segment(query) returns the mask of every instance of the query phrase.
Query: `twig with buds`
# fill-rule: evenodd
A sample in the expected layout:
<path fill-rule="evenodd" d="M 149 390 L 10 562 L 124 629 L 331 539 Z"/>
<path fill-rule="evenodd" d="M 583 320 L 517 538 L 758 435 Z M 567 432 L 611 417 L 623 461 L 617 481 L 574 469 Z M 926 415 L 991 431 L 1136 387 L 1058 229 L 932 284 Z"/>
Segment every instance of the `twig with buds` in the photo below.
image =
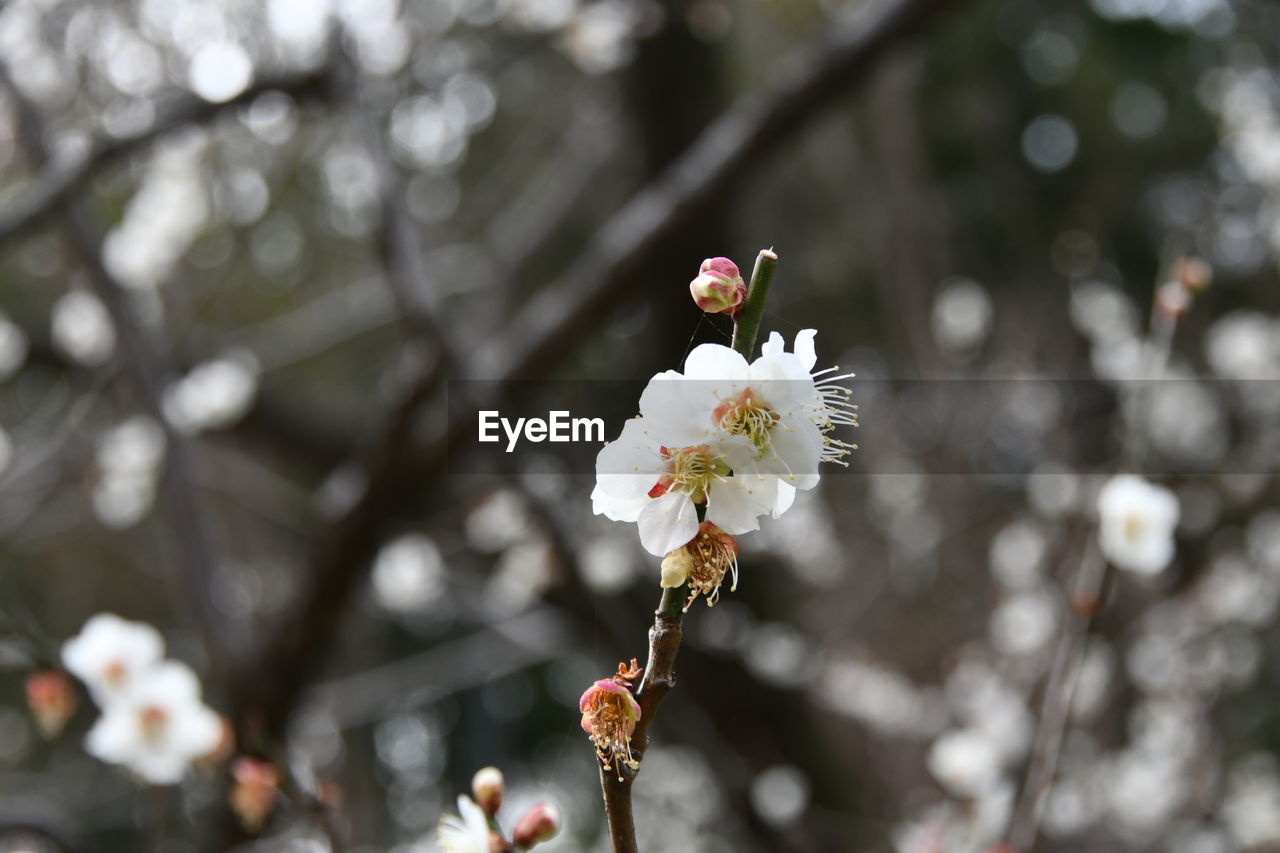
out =
<path fill-rule="evenodd" d="M 1085 544 L 1069 593 L 1070 611 L 1059 636 L 1045 690 L 1023 785 L 1010 823 L 1008 849 L 1022 853 L 1032 851 L 1038 835 L 1043 802 L 1053 782 L 1063 741 L 1070 719 L 1076 682 L 1088 638 L 1103 604 L 1103 598 L 1112 573 L 1095 536 L 1091 535 Z M 1164 377 L 1179 319 L 1189 310 L 1195 295 L 1207 285 L 1212 272 L 1202 260 L 1187 257 L 1173 262 L 1166 281 L 1155 289 L 1142 379 L 1134 393 L 1124 400 L 1126 417 L 1120 469 L 1137 470 L 1146 454 L 1147 431 L 1140 420 L 1150 404 L 1150 382 Z"/>
<path fill-rule="evenodd" d="M 600 757 L 600 779 L 613 853 L 638 853 L 632 801 L 632 786 L 649 743 L 648 732 L 660 703 L 675 684 L 674 664 L 682 639 L 683 616 L 692 600 L 690 579 L 664 588 L 649 634 L 648 659 L 642 672 L 633 660 L 630 667 L 620 663 L 617 676 L 596 682 L 583 696 L 584 727 L 591 735 Z M 699 306 L 711 313 L 729 313 L 734 319 L 733 349 L 750 361 L 768 293 L 777 265 L 777 255 L 771 250 L 759 251 L 749 286 L 744 286 L 736 265 L 724 258 L 709 259 L 703 264 L 699 275 L 691 284 L 691 294 Z M 697 508 L 700 522 L 705 510 L 700 504 Z"/>

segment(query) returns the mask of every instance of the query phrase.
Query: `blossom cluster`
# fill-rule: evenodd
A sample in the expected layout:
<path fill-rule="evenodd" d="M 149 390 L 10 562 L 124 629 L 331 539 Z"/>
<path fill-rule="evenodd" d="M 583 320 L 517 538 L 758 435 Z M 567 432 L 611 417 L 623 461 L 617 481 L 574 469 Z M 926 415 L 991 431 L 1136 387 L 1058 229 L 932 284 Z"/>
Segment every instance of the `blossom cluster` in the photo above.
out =
<path fill-rule="evenodd" d="M 497 827 L 496 816 L 502 805 L 505 792 L 505 778 L 497 767 L 487 767 L 475 772 L 472 781 L 473 798 L 461 794 L 457 799 L 458 815 L 446 814 L 441 817 L 437 830 L 437 840 L 443 853 L 510 853 L 527 850 L 554 837 L 560 832 L 563 822 L 559 809 L 552 803 L 536 803 L 525 812 L 514 828 L 508 842 Z"/>
<path fill-rule="evenodd" d="M 122 765 L 150 784 L 169 785 L 179 783 L 194 761 L 215 752 L 225 735 L 221 717 L 202 702 L 200 681 L 191 669 L 180 662 L 164 659 L 164 640 L 152 626 L 105 613 L 90 618 L 78 635 L 64 643 L 61 654 L 64 667 L 83 682 L 102 713 L 86 737 L 86 751 L 105 762 Z"/>
<path fill-rule="evenodd" d="M 613 520 L 637 523 L 642 547 L 663 558 L 662 586 L 677 587 L 691 579 L 691 595 L 706 594 L 711 604 L 727 570 L 736 573 L 736 536 L 759 529 L 761 516 L 778 517 L 791 506 L 798 491 L 812 489 L 819 481 L 819 462 L 843 462 L 854 447 L 831 434 L 839 426 L 857 426 L 857 412 L 842 381 L 852 377 L 833 368 L 816 371 L 815 330 L 799 331 L 789 353 L 780 334 L 773 332 L 753 362 L 731 347 L 715 344 L 701 344 L 687 356 L 683 372 L 670 370 L 652 377 L 640 399 L 640 415 L 627 421 L 617 439 L 603 447 L 596 460 L 597 483 L 592 495 L 594 511 Z M 703 277 L 715 264 L 705 262 Z"/>

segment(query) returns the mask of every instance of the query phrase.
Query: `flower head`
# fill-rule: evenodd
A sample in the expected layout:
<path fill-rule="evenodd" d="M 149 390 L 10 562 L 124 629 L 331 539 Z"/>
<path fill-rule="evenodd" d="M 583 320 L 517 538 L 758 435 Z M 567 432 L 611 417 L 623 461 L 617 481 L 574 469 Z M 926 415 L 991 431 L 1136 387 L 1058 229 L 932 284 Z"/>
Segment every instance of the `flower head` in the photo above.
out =
<path fill-rule="evenodd" d="M 124 765 L 148 782 L 161 785 L 175 784 L 184 776 L 192 762 L 215 750 L 222 739 L 223 729 L 219 716 L 201 702 L 199 681 L 189 668 L 179 662 L 168 661 L 151 666 L 137 675 L 129 692 L 109 703 L 87 736 L 86 748 L 89 753 L 108 763 Z"/>
<path fill-rule="evenodd" d="M 686 612 L 699 595 L 705 595 L 708 606 L 713 606 L 718 600 L 720 588 L 727 573 L 732 575 L 731 591 L 736 588 L 738 547 L 736 539 L 709 522 L 702 522 L 694 538 L 665 557 L 662 563 L 661 586 L 673 589 L 688 580 L 690 590 L 688 599 L 684 607 Z"/>
<path fill-rule="evenodd" d="M 553 803 L 538 803 L 529 809 L 517 824 L 513 832 L 512 841 L 518 848 L 527 849 L 556 836 L 559 832 L 563 821 L 559 810 Z"/>
<path fill-rule="evenodd" d="M 489 817 L 493 816 L 500 810 L 505 788 L 505 781 L 501 770 L 496 767 L 489 766 L 481 769 L 474 774 L 472 780 L 472 791 L 476 802 Z"/>
<path fill-rule="evenodd" d="M 1100 547 L 1108 560 L 1118 568 L 1144 575 L 1154 575 L 1164 570 L 1172 560 L 1175 551 L 1173 535 L 1179 516 L 1179 507 L 1176 497 L 1168 489 L 1155 485 L 1136 475 L 1116 475 L 1105 484 L 1098 497 Z"/>
<path fill-rule="evenodd" d="M 447 853 L 491 853 L 493 847 L 493 838 L 486 815 L 481 807 L 464 795 L 459 795 L 457 801 L 458 815 L 446 814 L 441 817 L 437 831 L 437 838 L 440 848 Z M 500 849 L 501 841 L 498 839 Z"/>
<path fill-rule="evenodd" d="M 655 433 L 673 432 L 663 421 L 665 412 L 657 411 L 652 419 L 646 416 L 629 420 L 616 440 L 605 446 L 597 456 L 597 484 L 592 496 L 594 511 L 615 520 L 637 522 L 643 547 L 656 556 L 664 556 L 692 539 L 698 530 L 697 504 L 705 505 L 707 518 L 731 533 L 740 534 L 759 528 L 758 517 L 772 509 L 777 493 L 776 484 L 762 479 L 735 476 L 734 464 L 744 464 L 753 453 L 748 439 L 723 433 L 702 436 L 705 440 L 684 443 L 659 441 Z"/>
<path fill-rule="evenodd" d="M 698 307 L 708 313 L 724 313 L 733 314 L 738 312 L 747 295 L 747 287 L 736 264 L 724 256 L 704 260 L 699 274 L 690 284 L 690 293 Z"/>
<path fill-rule="evenodd" d="M 102 708 L 130 693 L 139 675 L 161 661 L 164 650 L 164 641 L 153 627 L 144 623 L 127 621 L 111 613 L 101 613 L 88 620 L 78 635 L 64 643 L 61 653 L 63 665 L 87 686 L 95 702 Z"/>
<path fill-rule="evenodd" d="M 633 659 L 631 668 L 620 664 L 618 676 L 597 681 L 584 692 L 580 700 L 581 726 L 590 738 L 606 771 L 620 763 L 636 770 L 640 764 L 632 757 L 630 741 L 641 715 L 641 709 L 631 690 L 631 682 L 641 674 Z"/>
<path fill-rule="evenodd" d="M 229 794 L 229 803 L 232 810 L 246 831 L 254 833 L 259 832 L 275 808 L 280 780 L 280 769 L 269 762 L 243 755 L 231 766 L 234 784 Z"/>
<path fill-rule="evenodd" d="M 27 703 L 42 734 L 47 738 L 57 737 L 75 710 L 77 703 L 75 691 L 69 678 L 61 672 L 49 670 L 34 673 L 27 678 L 25 685 L 25 692 Z"/>

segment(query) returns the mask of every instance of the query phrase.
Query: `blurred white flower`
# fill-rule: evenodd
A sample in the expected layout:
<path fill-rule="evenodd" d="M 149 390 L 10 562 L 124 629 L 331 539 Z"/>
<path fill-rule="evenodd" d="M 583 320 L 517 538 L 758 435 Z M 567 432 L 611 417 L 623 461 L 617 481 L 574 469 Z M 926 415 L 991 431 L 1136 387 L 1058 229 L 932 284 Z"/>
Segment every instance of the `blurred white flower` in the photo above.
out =
<path fill-rule="evenodd" d="M 995 787 L 1001 779 L 1003 758 L 1000 746 L 984 731 L 977 729 L 956 729 L 943 734 L 930 748 L 926 762 L 930 773 L 952 794 L 959 797 L 975 797 Z"/>
<path fill-rule="evenodd" d="M 581 7 L 564 28 L 559 46 L 587 74 L 602 74 L 615 70 L 629 62 L 635 52 L 634 37 L 639 20 L 637 5 L 626 0 L 604 0 Z"/>
<path fill-rule="evenodd" d="M 87 736 L 86 747 L 89 753 L 107 763 L 123 765 L 148 782 L 161 785 L 175 784 L 181 780 L 193 761 L 214 752 L 222 737 L 222 724 L 218 715 L 201 702 L 199 680 L 188 667 L 175 661 L 165 661 L 139 673 L 132 688 L 124 695 L 109 703 Z"/>
<path fill-rule="evenodd" d="M 114 330 L 105 308 L 95 296 L 84 290 L 74 289 L 69 291 L 55 303 L 52 310 L 51 333 L 54 344 L 74 361 L 87 366 L 97 366 L 103 364 L 112 354 L 115 344 Z"/>
<path fill-rule="evenodd" d="M 431 539 L 421 534 L 407 534 L 387 543 L 379 552 L 373 567 L 372 580 L 375 595 L 382 608 L 397 612 L 409 612 L 422 609 L 438 598 L 443 591 L 444 581 L 444 563 L 439 550 Z"/>
<path fill-rule="evenodd" d="M 1205 353 L 1207 361 L 1215 373 L 1225 378 L 1241 380 L 1260 379 L 1274 379 L 1280 376 L 1280 321 L 1256 311 L 1242 309 L 1230 312 L 1213 323 L 1205 337 Z"/>
<path fill-rule="evenodd" d="M 457 802 L 459 815 L 446 814 L 441 817 L 438 829 L 438 842 L 444 853 L 490 853 L 490 832 L 487 819 L 482 809 L 466 795 L 459 795 Z"/>
<path fill-rule="evenodd" d="M 159 424 L 144 415 L 137 415 L 121 423 L 104 433 L 97 442 L 96 455 L 99 478 L 94 486 L 92 497 L 95 512 L 103 523 L 114 528 L 125 528 L 137 522 L 148 512 L 154 501 L 158 470 L 164 456 L 164 434 Z"/>
<path fill-rule="evenodd" d="M 1117 475 L 1109 480 L 1098 494 L 1098 509 L 1100 520 L 1099 538 L 1103 554 L 1116 567 L 1142 575 L 1153 575 L 1165 570 L 1175 554 L 1173 536 L 1179 515 L 1179 504 L 1172 492 L 1134 475 Z"/>
<path fill-rule="evenodd" d="M 101 612 L 87 621 L 79 634 L 64 643 L 61 650 L 62 664 L 85 684 L 94 700 L 101 708 L 129 694 L 140 675 L 160 661 L 164 652 L 164 641 L 158 632 L 149 624 L 125 620 L 113 614 Z"/>
<path fill-rule="evenodd" d="M 163 407 L 166 418 L 176 428 L 185 432 L 198 432 L 227 426 L 236 422 L 248 411 L 256 393 L 258 382 L 258 363 L 249 353 L 237 352 L 198 364 L 184 377 L 169 387 L 164 394 Z"/>
<path fill-rule="evenodd" d="M 1274 756 L 1257 754 L 1238 761 L 1231 769 L 1227 792 L 1220 808 L 1220 817 L 1240 849 L 1260 850 L 1280 842 L 1280 776 L 1277 772 Z"/>
<path fill-rule="evenodd" d="M 1045 589 L 1016 593 L 1003 600 L 993 612 L 990 620 L 989 629 L 993 645 L 1002 653 L 1012 656 L 1033 654 L 1047 647 L 1054 634 L 1058 618 L 1059 604 L 1057 599 Z"/>
<path fill-rule="evenodd" d="M 990 330 L 993 318 L 993 309 L 990 296 L 981 285 L 971 279 L 952 279 L 946 283 L 935 298 L 932 309 L 931 322 L 934 337 L 943 348 L 955 352 L 971 351 L 983 343 Z"/>
<path fill-rule="evenodd" d="M 122 221 L 109 232 L 103 243 L 104 264 L 123 284 L 131 288 L 149 290 L 156 288 L 165 280 L 207 221 L 209 209 L 203 174 L 204 168 L 202 161 L 206 146 L 205 138 L 198 133 L 175 137 L 164 145 L 148 166 L 138 191 L 129 202 Z"/>
<path fill-rule="evenodd" d="M 188 82 L 192 90 L 203 99 L 215 103 L 223 103 L 242 93 L 251 83 L 253 75 L 253 64 L 247 52 L 238 43 L 227 41 L 212 41 L 206 43 L 192 56 L 188 73 Z"/>

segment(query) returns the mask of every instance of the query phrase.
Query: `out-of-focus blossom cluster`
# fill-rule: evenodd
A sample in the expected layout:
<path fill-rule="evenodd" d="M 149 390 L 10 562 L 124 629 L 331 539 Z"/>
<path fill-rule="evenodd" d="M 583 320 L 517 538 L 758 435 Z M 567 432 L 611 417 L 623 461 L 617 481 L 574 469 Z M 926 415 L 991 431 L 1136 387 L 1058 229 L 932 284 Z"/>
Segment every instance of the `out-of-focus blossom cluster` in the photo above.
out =
<path fill-rule="evenodd" d="M 195 761 L 215 752 L 225 736 L 223 720 L 202 702 L 200 684 L 195 674 L 184 664 L 163 658 L 165 643 L 153 627 L 105 613 L 90 618 L 79 635 L 65 642 L 61 653 L 64 666 L 85 684 L 102 713 L 84 741 L 88 752 L 106 763 L 121 765 L 150 784 L 171 785 L 180 781 Z"/>

